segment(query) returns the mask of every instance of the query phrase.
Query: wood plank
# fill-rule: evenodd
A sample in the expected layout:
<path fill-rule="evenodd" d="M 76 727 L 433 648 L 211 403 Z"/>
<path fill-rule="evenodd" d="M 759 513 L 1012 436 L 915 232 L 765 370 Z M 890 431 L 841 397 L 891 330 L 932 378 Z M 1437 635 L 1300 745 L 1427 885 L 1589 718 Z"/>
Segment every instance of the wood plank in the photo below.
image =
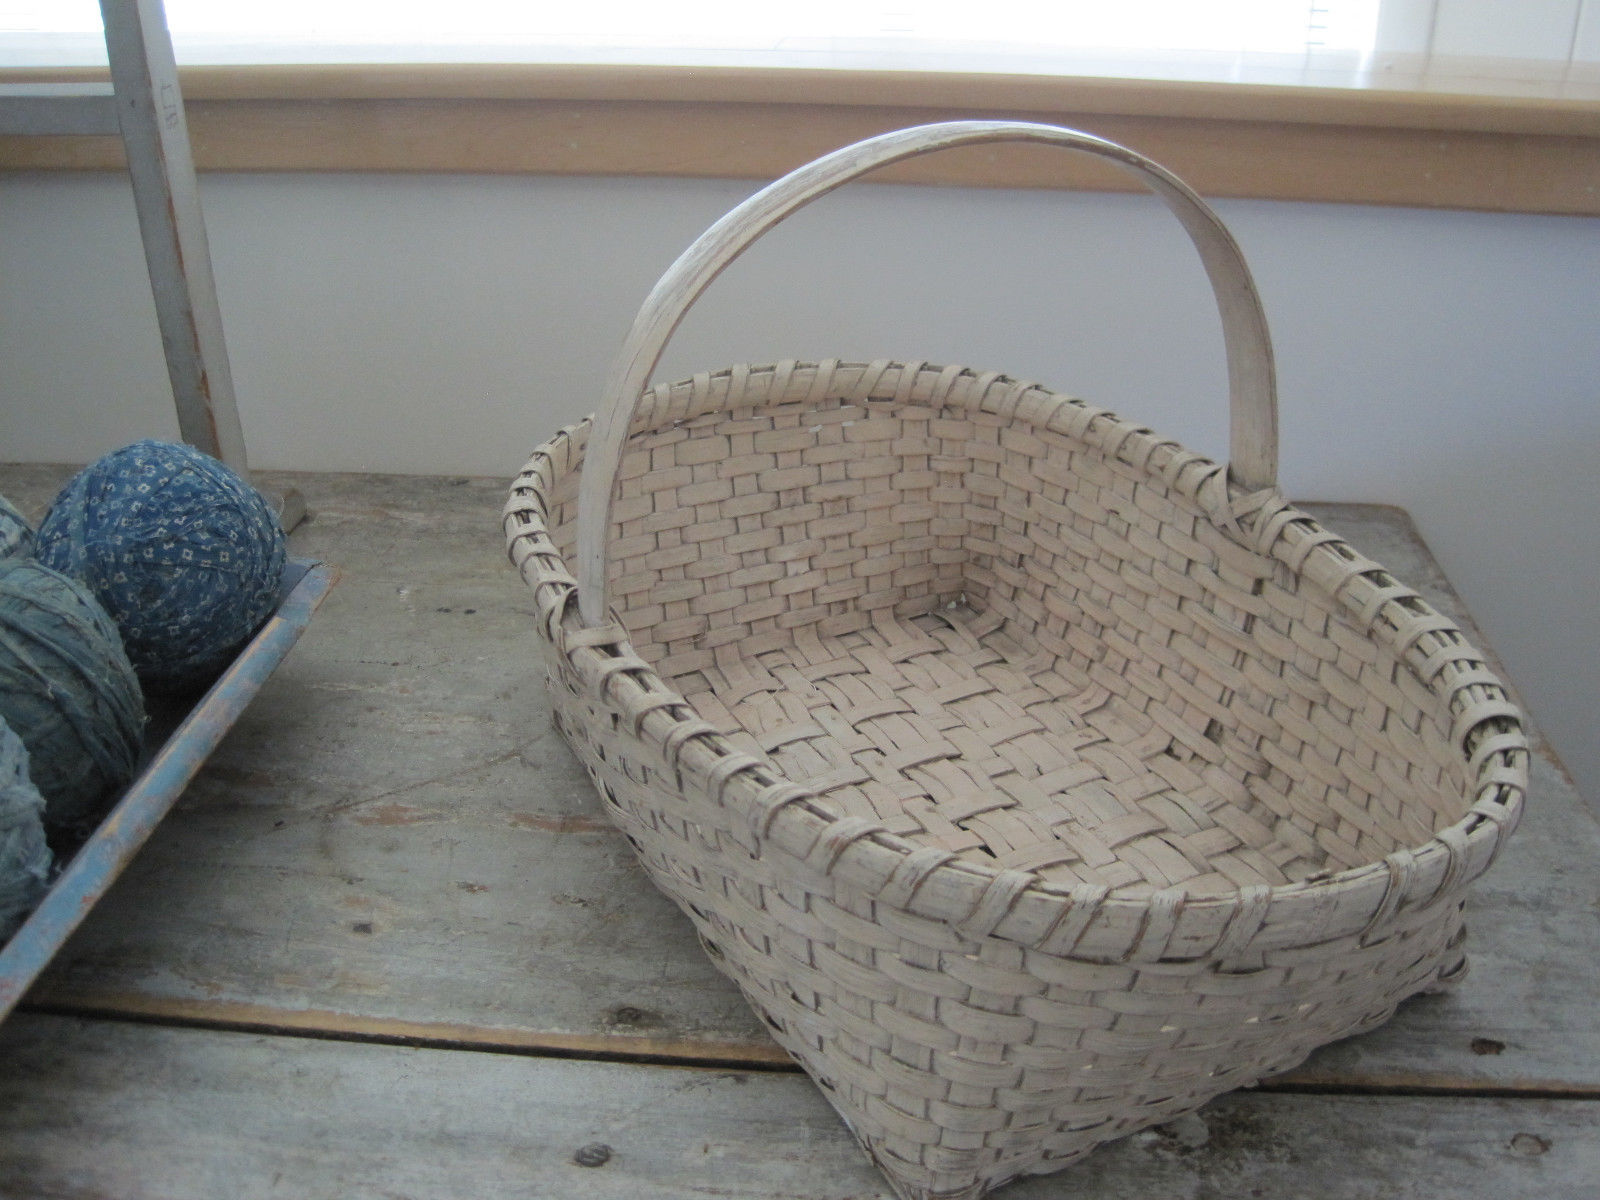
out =
<path fill-rule="evenodd" d="M 1168 166 L 1208 198 L 1244 197 L 1570 215 L 1600 215 L 1600 138 L 1591 133 L 1542 133 L 1224 118 L 1178 112 L 1157 116 L 1071 107 L 1006 108 L 652 100 L 400 99 L 196 99 L 187 104 L 196 165 L 204 171 L 381 171 L 772 179 L 841 145 L 919 123 L 968 118 L 1021 119 L 1077 127 L 1128 145 Z M 989 187 L 1129 191 L 1125 178 L 1092 164 L 1062 162 L 1024 150 L 966 150 L 899 166 L 871 177 L 871 181 Z M 120 144 L 110 138 L 0 138 L 0 170 L 118 170 L 124 162 Z"/>
<path fill-rule="evenodd" d="M 56 1197 L 159 1196 L 167 1200 L 308 1196 L 388 1198 L 575 1196 L 606 1198 L 786 1197 L 795 1200 L 887 1200 L 890 1192 L 814 1087 L 796 1075 L 575 1062 L 520 1056 L 366 1045 L 19 1015 L 0 1034 L 0 1194 Z M 997 1193 L 1008 1200 L 1045 1200 L 1070 1193 L 1085 1200 L 1148 1200 L 1152 1197 L 1293 1196 L 1316 1200 L 1589 1196 L 1600 1169 L 1599 1107 L 1588 1101 L 1293 1096 L 1238 1093 L 1176 1123 L 1113 1143 L 1063 1174 L 1020 1182 Z M 599 1143 L 611 1150 L 602 1167 L 578 1166 L 575 1151 Z"/>
<path fill-rule="evenodd" d="M 1071 111 L 1112 115 L 1173 116 L 1351 126 L 1595 135 L 1600 132 L 1600 72 L 1504 60 L 1451 60 L 1432 56 L 1407 63 L 1391 57 L 1380 81 L 1364 73 L 1272 68 L 1252 74 L 1249 65 L 1230 55 L 1224 72 L 1210 78 L 1198 70 L 1179 79 L 1126 62 L 1122 71 L 1092 70 L 1029 74 L 1003 70 L 883 69 L 524 62 L 315 63 L 188 65 L 179 68 L 179 85 L 190 100 L 551 100 L 798 104 L 1006 111 Z M 108 77 L 105 68 L 0 67 L 0 82 L 100 81 Z"/>
<path fill-rule="evenodd" d="M 96 912 L 62 952 L 33 999 L 81 1008 L 490 1044 L 577 1047 L 613 1039 L 629 1050 L 787 1061 L 732 987 L 711 966 L 677 908 L 654 890 L 596 804 L 588 780 L 551 726 L 529 626 L 530 600 L 506 564 L 497 522 L 506 482 L 311 476 L 313 518 L 290 538 L 294 553 L 339 563 L 343 577 L 296 648 Z M 66 472 L 32 468 L 5 472 L 0 490 L 37 514 Z"/>
<path fill-rule="evenodd" d="M 497 526 L 501 481 L 268 474 L 270 484 L 299 486 L 317 515 L 291 539 L 296 551 L 340 564 L 344 578 L 294 653 L 113 891 L 59 956 L 30 999 L 55 1010 L 120 1013 L 264 1029 L 323 1030 L 452 1044 L 775 1064 L 786 1058 L 700 950 L 686 921 L 650 885 L 599 811 L 587 781 L 551 729 L 521 585 L 502 562 Z M 1600 1094 L 1600 1032 L 1592 1018 L 1600 912 L 1600 826 L 1545 750 L 1539 753 L 1530 812 L 1502 862 L 1480 885 L 1469 914 L 1474 973 L 1451 995 L 1415 998 L 1383 1029 L 1320 1051 L 1283 1084 L 1368 1089 L 1509 1090 L 1560 1095 Z M 1330 524 L 1461 620 L 1462 607 L 1398 509 L 1314 505 Z M 0 472 L 0 490 L 38 511 L 64 472 L 31 466 Z"/>

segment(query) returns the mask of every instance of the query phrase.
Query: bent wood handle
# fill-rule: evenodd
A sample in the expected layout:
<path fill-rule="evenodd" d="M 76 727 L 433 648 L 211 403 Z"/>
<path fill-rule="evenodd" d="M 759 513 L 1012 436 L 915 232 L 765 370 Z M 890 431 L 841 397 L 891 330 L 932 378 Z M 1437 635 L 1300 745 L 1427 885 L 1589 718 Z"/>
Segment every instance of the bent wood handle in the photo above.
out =
<path fill-rule="evenodd" d="M 877 136 L 833 152 L 781 178 L 740 204 L 708 229 L 665 272 L 644 303 L 612 367 L 586 448 L 579 493 L 578 540 L 580 614 L 586 626 L 602 625 L 608 618 L 607 546 L 617 474 L 633 415 L 667 342 L 695 300 L 718 275 L 761 236 L 809 202 L 877 168 L 924 154 L 963 145 L 1016 141 L 1049 144 L 1106 158 L 1129 172 L 1160 196 L 1186 229 L 1206 268 L 1221 316 L 1230 387 L 1230 475 L 1249 491 L 1275 486 L 1277 466 L 1277 408 L 1273 359 L 1265 318 L 1255 286 L 1233 236 L 1195 192 L 1164 168 L 1125 147 L 1086 133 L 1044 124 L 1001 121 L 965 121 L 919 126 Z"/>

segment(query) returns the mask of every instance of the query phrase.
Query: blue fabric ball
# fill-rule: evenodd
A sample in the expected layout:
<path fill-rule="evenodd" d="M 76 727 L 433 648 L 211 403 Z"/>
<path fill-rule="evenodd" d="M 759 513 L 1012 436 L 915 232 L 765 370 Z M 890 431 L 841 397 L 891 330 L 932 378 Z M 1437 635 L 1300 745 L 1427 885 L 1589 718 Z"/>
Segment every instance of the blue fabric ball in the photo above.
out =
<path fill-rule="evenodd" d="M 0 559 L 0 715 L 28 747 L 32 780 L 46 800 L 45 828 L 68 838 L 87 830 L 99 817 L 110 794 L 125 785 L 133 775 L 141 745 L 145 715 L 141 690 L 109 617 L 84 586 L 32 559 Z"/>
<path fill-rule="evenodd" d="M 115 620 L 130 660 L 146 688 L 158 692 L 186 689 L 204 683 L 221 670 L 275 608 L 286 561 L 286 543 L 277 517 L 260 493 L 222 463 L 190 447 L 143 440 L 99 459 L 74 478 L 60 493 L 36 534 L 36 552 L 42 562 L 85 582 Z"/>
<path fill-rule="evenodd" d="M 4 496 L 0 494 L 0 559 L 33 554 L 34 531 L 21 513 Z"/>
<path fill-rule="evenodd" d="M 4 720 L 0 718 L 0 944 L 7 940 L 33 909 L 47 890 L 53 858 L 42 825 L 44 799 L 29 777 L 29 757 L 22 741 Z"/>

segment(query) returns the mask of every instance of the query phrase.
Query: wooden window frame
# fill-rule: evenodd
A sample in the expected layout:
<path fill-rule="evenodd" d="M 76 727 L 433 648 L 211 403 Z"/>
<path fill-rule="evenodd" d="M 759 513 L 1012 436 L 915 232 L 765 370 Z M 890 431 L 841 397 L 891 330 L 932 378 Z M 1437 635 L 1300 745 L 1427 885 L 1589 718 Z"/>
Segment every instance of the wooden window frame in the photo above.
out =
<path fill-rule="evenodd" d="M 847 142 L 892 128 L 952 118 L 1008 117 L 1070 125 L 1122 141 L 1171 167 L 1205 195 L 1592 216 L 1600 214 L 1600 88 L 1536 89 L 1425 90 L 885 71 L 510 64 L 191 66 L 180 71 L 197 166 L 204 171 L 356 171 L 769 178 Z M 1098 164 L 1024 147 L 1001 147 L 932 156 L 882 173 L 883 180 L 970 186 L 1125 190 L 1128 181 Z M 120 142 L 106 137 L 0 137 L 0 170 L 107 170 L 122 166 Z M 94 69 L 8 69 L 0 82 L 87 81 L 106 77 Z"/>

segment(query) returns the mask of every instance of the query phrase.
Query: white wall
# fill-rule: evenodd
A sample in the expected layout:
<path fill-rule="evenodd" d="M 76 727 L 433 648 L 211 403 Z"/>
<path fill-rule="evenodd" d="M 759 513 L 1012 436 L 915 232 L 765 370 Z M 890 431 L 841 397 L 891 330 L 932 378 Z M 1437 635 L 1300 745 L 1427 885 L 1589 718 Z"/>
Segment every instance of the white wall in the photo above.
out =
<path fill-rule="evenodd" d="M 1385 502 L 1408 508 L 1587 794 L 1600 797 L 1600 756 L 1592 715 L 1600 711 L 1600 221 L 1259 202 L 1219 203 L 1254 266 L 1274 329 L 1282 382 L 1284 487 L 1293 498 Z M 691 238 L 754 185 L 711 181 L 302 175 L 205 177 L 203 194 L 251 460 L 267 468 L 511 475 L 541 436 L 590 410 L 609 357 L 654 277 Z M 1219 456 L 1225 449 L 1222 357 L 1203 274 L 1173 221 L 1148 197 L 859 186 L 802 213 L 729 271 L 692 315 L 670 352 L 665 374 L 785 357 L 911 357 L 1007 370 L 1078 393 Z M 11 176 L 0 179 L 0 460 L 81 461 L 137 437 L 175 433 L 126 183 L 117 176 Z"/>

